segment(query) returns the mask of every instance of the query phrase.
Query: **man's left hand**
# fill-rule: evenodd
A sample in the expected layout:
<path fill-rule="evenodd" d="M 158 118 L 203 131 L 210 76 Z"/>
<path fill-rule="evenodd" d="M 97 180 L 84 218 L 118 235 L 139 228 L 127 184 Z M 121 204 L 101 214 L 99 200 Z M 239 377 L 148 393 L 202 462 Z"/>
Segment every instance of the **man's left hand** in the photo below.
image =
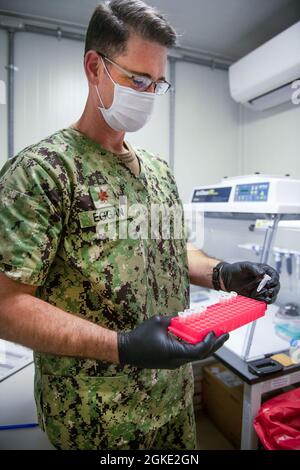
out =
<path fill-rule="evenodd" d="M 229 263 L 223 262 L 219 279 L 223 281 L 224 286 L 227 291 L 234 291 L 241 295 L 266 302 L 267 303 L 274 303 L 280 289 L 279 275 L 275 269 L 266 264 L 250 262 L 246 261 L 244 262 Z M 265 274 L 269 275 L 271 278 L 260 292 L 257 292 L 257 287 Z"/>

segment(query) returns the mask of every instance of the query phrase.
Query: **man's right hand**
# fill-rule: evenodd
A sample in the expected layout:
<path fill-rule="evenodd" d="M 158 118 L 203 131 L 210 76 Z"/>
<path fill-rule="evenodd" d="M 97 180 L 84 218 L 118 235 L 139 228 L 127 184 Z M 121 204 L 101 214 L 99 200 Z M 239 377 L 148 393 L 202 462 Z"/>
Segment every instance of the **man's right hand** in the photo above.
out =
<path fill-rule="evenodd" d="M 175 369 L 187 363 L 203 359 L 211 355 L 218 349 L 223 346 L 224 342 L 229 338 L 229 334 L 224 334 L 217 338 L 213 332 L 210 332 L 203 341 L 195 345 L 180 341 L 173 336 L 167 331 L 172 317 L 160 316 L 154 316 L 147 320 L 130 332 L 118 332 L 118 346 L 120 365 L 129 365 L 141 368 L 156 369 Z"/>

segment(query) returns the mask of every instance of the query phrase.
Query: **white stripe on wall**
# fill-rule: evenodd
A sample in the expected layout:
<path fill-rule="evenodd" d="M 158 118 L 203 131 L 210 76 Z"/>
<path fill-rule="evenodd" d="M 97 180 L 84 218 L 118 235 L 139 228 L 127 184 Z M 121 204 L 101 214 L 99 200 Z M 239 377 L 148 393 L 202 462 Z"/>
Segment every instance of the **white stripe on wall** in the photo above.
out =
<path fill-rule="evenodd" d="M 8 146 L 7 131 L 7 96 L 6 99 L 6 105 L 0 103 L 0 169 L 7 159 L 8 151 L 7 144 Z M 6 68 L 7 64 L 7 45 L 8 39 L 6 31 L 0 29 L 0 80 L 4 81 L 6 87 L 7 89 L 7 72 Z"/>

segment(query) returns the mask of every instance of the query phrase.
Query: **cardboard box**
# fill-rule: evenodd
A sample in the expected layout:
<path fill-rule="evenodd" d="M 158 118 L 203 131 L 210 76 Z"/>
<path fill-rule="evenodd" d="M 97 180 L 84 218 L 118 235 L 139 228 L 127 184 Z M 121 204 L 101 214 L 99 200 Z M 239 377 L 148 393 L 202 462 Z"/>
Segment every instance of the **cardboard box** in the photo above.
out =
<path fill-rule="evenodd" d="M 241 379 L 221 363 L 218 362 L 211 365 L 203 367 L 203 375 L 201 391 L 202 404 L 202 408 L 214 423 L 219 430 L 236 449 L 240 449 L 242 421 L 243 397 L 243 383 Z M 262 396 L 262 403 L 280 394 L 293 389 L 299 387 L 299 383 L 290 386 L 286 386 L 280 389 L 273 390 L 267 393 Z"/>
<path fill-rule="evenodd" d="M 194 409 L 196 412 L 201 410 L 202 408 L 202 390 L 203 370 L 203 365 L 197 363 L 192 365 L 193 366 L 194 386 L 194 394 L 193 399 Z"/>
<path fill-rule="evenodd" d="M 194 408 L 195 412 L 202 410 L 202 388 L 203 372 L 203 368 L 216 362 L 215 358 L 211 357 L 208 358 L 204 360 L 193 362 L 192 365 L 194 381 L 194 393 L 193 400 Z"/>
<path fill-rule="evenodd" d="M 216 426 L 231 443 L 238 449 L 240 448 L 242 420 L 243 396 L 243 382 L 232 372 L 219 362 L 210 366 L 203 367 L 202 395 L 203 405 L 204 409 Z"/>

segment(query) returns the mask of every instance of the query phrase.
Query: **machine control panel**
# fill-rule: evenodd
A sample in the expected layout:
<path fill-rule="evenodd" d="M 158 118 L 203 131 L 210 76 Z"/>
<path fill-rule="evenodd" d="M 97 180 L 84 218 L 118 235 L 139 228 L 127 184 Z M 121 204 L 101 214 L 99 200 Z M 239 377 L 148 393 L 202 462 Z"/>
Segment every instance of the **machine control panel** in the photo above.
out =
<path fill-rule="evenodd" d="M 240 184 L 236 185 L 234 197 L 234 202 L 266 202 L 268 199 L 269 187 L 269 183 L 259 182 L 260 183 L 244 184 Z"/>

